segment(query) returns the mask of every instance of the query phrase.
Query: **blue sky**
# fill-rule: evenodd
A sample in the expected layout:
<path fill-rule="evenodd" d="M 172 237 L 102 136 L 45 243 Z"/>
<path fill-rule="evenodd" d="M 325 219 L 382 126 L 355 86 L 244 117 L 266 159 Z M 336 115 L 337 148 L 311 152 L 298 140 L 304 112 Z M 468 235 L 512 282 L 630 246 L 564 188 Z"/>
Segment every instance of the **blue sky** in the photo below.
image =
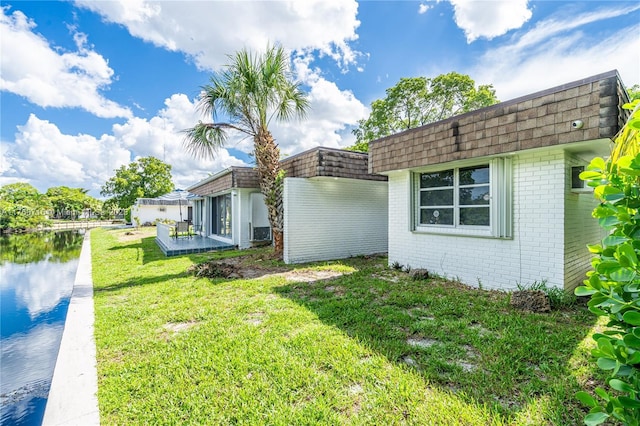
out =
<path fill-rule="evenodd" d="M 312 108 L 305 121 L 274 125 L 272 131 L 285 156 L 317 146 L 344 147 L 353 143 L 352 130 L 359 119 L 367 117 L 371 102 L 379 98 L 402 77 L 432 77 L 453 71 L 469 75 L 479 84 L 492 84 L 503 101 L 617 68 L 627 88 L 640 82 L 640 3 L 636 1 L 530 1 L 524 0 L 356 1 L 347 0 L 253 1 L 129 1 L 3 1 L 0 22 L 1 63 L 0 76 L 0 183 L 29 182 L 42 191 L 58 185 L 87 188 L 97 198 L 101 187 L 117 167 L 149 154 L 170 163 L 175 185 L 182 189 L 228 166 L 248 164 L 252 141 L 234 136 L 214 160 L 195 159 L 182 149 L 182 131 L 202 119 L 194 108 L 201 86 L 207 83 L 209 76 L 227 62 L 227 55 L 245 47 L 258 51 L 277 41 L 291 53 L 292 72 L 309 94 Z"/>

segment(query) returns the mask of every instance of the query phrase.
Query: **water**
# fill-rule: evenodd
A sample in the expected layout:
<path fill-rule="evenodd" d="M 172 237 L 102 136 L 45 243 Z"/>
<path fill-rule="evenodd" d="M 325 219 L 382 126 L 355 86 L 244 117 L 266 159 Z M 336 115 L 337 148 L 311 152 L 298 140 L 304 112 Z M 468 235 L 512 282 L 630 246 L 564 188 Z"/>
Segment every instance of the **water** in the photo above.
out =
<path fill-rule="evenodd" d="M 83 239 L 82 233 L 77 231 L 65 231 L 16 235 L 0 238 L 0 410 L 2 425 L 41 425 L 52 377 L 59 348 Z"/>

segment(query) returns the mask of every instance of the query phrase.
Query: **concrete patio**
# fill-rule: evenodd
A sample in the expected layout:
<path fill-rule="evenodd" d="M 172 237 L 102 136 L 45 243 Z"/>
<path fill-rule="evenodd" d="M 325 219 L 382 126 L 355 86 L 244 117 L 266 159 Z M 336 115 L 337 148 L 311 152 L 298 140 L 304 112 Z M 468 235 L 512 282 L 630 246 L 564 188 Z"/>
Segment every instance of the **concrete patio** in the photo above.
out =
<path fill-rule="evenodd" d="M 197 235 L 173 237 L 173 225 L 157 224 L 157 229 L 156 242 L 162 251 L 167 257 L 188 254 L 205 252 L 217 250 L 226 250 L 236 248 L 231 244 L 219 241 L 210 238 Z"/>

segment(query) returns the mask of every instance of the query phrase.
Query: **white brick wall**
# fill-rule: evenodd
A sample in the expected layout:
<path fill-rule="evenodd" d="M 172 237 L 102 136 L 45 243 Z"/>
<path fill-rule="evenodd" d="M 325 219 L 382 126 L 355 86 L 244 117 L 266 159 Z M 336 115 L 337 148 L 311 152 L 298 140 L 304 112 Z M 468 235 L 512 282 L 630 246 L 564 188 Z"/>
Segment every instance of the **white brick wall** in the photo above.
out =
<path fill-rule="evenodd" d="M 389 175 L 389 263 L 396 262 L 414 268 L 426 268 L 441 275 L 458 279 L 467 284 L 477 286 L 480 282 L 484 288 L 503 289 L 515 289 L 518 283 L 525 285 L 546 279 L 548 285 L 563 288 L 565 284 L 565 256 L 573 262 L 573 256 L 584 239 L 574 239 L 576 232 L 584 232 L 585 228 L 597 227 L 597 223 L 584 220 L 571 226 L 571 243 L 565 247 L 565 206 L 572 213 L 579 209 L 581 218 L 585 216 L 587 208 L 582 202 L 574 203 L 571 195 L 567 195 L 567 168 L 564 151 L 559 149 L 518 154 L 513 159 L 513 239 L 503 239 L 442 235 L 412 232 L 410 228 L 410 171 L 395 172 Z M 582 273 L 582 268 L 570 267 L 569 277 Z"/>
<path fill-rule="evenodd" d="M 155 223 L 156 220 L 161 219 L 177 221 L 181 221 L 180 210 L 180 206 L 176 205 L 136 205 L 138 204 L 132 206 L 131 215 L 132 222 L 138 226 L 148 222 L 149 223 Z M 188 216 L 188 203 L 186 200 L 181 207 L 182 216 L 182 220 L 186 220 Z M 140 221 L 136 222 L 136 217 Z M 164 211 L 160 210 L 163 207 Z"/>
<path fill-rule="evenodd" d="M 344 258 L 352 256 L 387 252 L 387 220 L 387 182 L 371 181 L 340 178 L 286 178 L 284 185 L 284 262 L 293 263 Z"/>
<path fill-rule="evenodd" d="M 571 289 L 579 285 L 584 281 L 586 272 L 591 269 L 591 262 L 592 255 L 585 246 L 588 244 L 597 244 L 607 233 L 597 225 L 597 219 L 593 218 L 592 211 L 598 204 L 594 197 L 592 192 L 586 193 L 571 192 L 571 166 L 586 166 L 589 162 L 567 153 L 566 160 L 567 165 L 566 169 L 567 173 L 565 199 L 565 278 L 565 288 Z"/>

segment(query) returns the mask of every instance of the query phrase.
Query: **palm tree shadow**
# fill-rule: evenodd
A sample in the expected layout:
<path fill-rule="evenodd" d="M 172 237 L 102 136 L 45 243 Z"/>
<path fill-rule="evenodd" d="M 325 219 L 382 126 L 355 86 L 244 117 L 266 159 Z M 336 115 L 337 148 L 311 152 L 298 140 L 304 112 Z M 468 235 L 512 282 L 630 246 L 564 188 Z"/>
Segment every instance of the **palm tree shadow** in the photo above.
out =
<path fill-rule="evenodd" d="M 153 284 L 168 282 L 174 279 L 183 278 L 188 275 L 186 271 L 181 273 L 150 276 L 144 278 L 136 277 L 126 281 L 116 283 L 112 285 L 98 287 L 94 287 L 94 293 L 100 293 L 117 291 L 126 288 L 136 287 Z"/>
<path fill-rule="evenodd" d="M 142 263 L 143 265 L 160 260 L 165 260 L 166 257 L 156 242 L 156 237 L 146 237 L 141 239 L 139 243 L 131 244 L 119 244 L 108 249 L 112 251 L 126 250 L 132 252 L 131 256 Z"/>

